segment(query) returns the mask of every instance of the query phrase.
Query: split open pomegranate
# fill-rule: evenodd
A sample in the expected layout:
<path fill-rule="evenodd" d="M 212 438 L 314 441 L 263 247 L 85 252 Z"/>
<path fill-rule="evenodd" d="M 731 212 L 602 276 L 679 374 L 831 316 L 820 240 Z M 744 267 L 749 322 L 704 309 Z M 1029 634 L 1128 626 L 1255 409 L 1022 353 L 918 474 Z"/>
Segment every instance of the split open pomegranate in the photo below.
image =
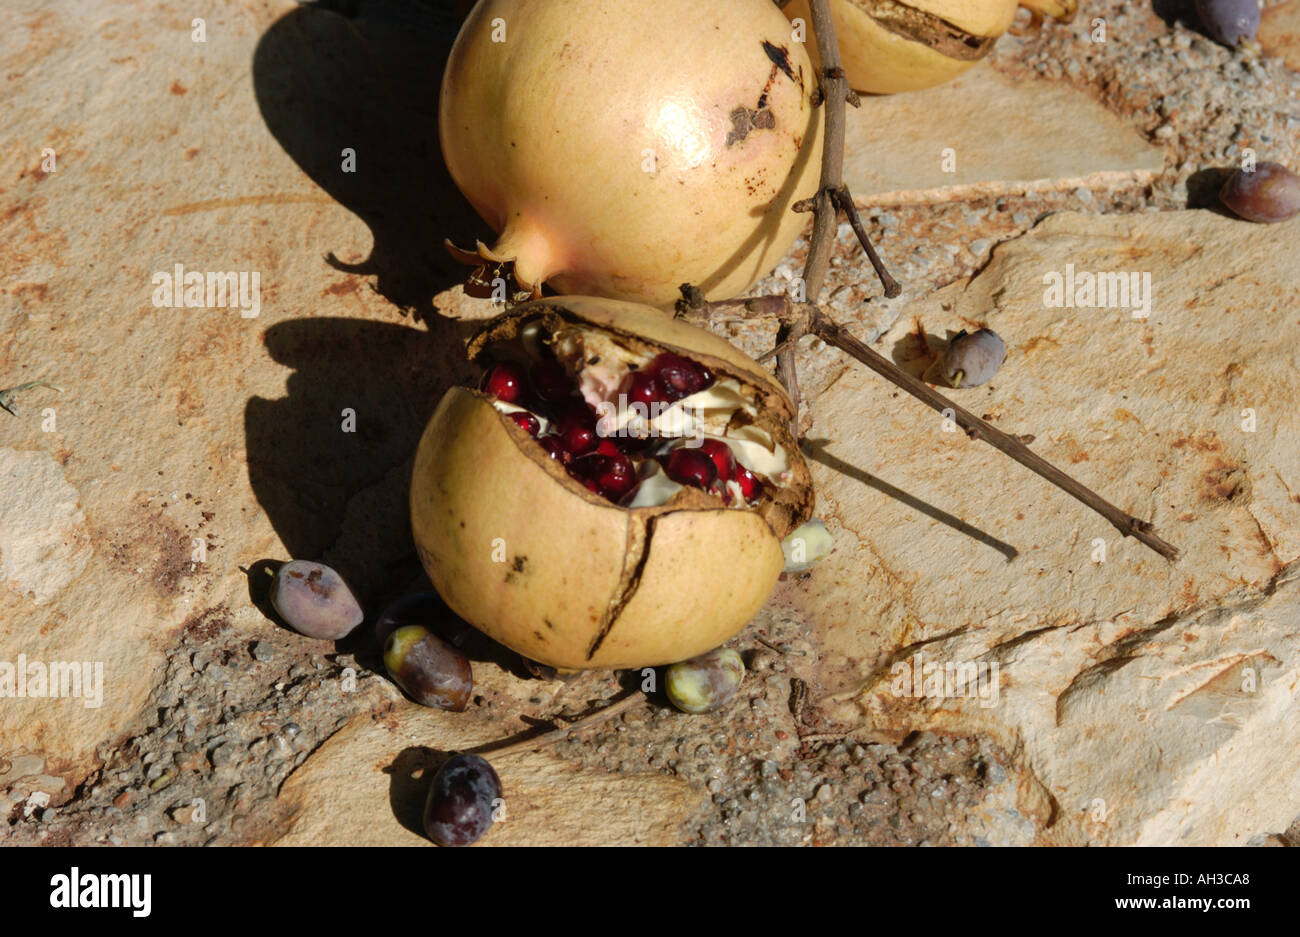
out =
<path fill-rule="evenodd" d="M 470 342 L 470 355 L 487 369 L 480 389 L 453 388 L 442 399 L 418 447 L 411 492 L 413 532 L 422 561 L 443 599 L 469 623 L 529 658 L 562 669 L 638 667 L 681 661 L 717 646 L 738 632 L 762 606 L 782 569 L 781 539 L 810 516 L 814 498 L 807 467 L 787 428 L 793 405 L 771 374 L 722 339 L 647 307 L 612 300 L 563 297 L 528 303 L 494 320 Z"/>

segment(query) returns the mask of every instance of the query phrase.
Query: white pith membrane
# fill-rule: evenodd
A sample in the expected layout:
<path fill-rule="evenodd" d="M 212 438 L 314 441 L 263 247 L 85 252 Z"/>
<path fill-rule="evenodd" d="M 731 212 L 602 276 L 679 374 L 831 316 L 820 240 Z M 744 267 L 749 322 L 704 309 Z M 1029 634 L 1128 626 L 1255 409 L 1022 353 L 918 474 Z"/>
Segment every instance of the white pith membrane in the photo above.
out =
<path fill-rule="evenodd" d="M 632 371 L 647 365 L 659 354 L 673 349 L 644 347 L 592 325 L 563 323 L 550 334 L 540 320 L 528 321 L 512 340 L 493 344 L 489 353 L 493 361 L 515 361 L 528 367 L 543 358 L 547 347 L 559 361 L 597 419 L 597 438 L 609 438 L 617 445 L 620 436 L 660 439 L 629 458 L 636 467 L 639 485 L 617 503 L 626 509 L 669 505 L 683 490 L 703 495 L 703 489 L 674 482 L 656 460 L 678 447 L 698 445 L 705 439 L 716 439 L 728 446 L 737 465 L 748 469 L 761 482 L 756 498 L 747 503 L 735 478 L 710 493 L 720 507 L 757 509 L 777 495 L 777 489 L 790 487 L 794 479 L 787 450 L 758 422 L 758 393 L 734 377 L 716 374 L 713 385 L 671 403 L 654 404 L 650 412 L 619 399 L 624 378 Z M 501 413 L 529 412 L 540 422 L 539 439 L 552 427 L 543 415 L 519 405 L 492 398 L 492 405 Z M 688 352 L 683 357 L 701 366 Z"/>

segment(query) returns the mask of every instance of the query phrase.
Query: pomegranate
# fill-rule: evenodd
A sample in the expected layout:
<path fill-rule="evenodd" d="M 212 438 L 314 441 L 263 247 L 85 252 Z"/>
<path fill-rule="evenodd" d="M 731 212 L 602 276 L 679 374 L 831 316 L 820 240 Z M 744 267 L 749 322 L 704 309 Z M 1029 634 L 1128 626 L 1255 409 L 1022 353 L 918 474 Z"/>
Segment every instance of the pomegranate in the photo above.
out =
<path fill-rule="evenodd" d="M 784 564 L 780 541 L 810 516 L 814 494 L 806 465 L 787 428 L 793 405 L 769 372 L 717 336 L 641 305 L 584 297 L 561 297 L 527 303 L 492 321 L 469 344 L 471 358 L 489 367 L 554 358 L 567 374 L 569 395 L 550 402 L 528 395 L 544 434 L 534 439 L 511 419 L 518 407 L 480 390 L 453 388 L 444 396 L 420 440 L 413 472 L 411 506 L 414 538 L 423 564 L 446 603 L 466 621 L 528 658 L 566 670 L 652 666 L 680 661 L 715 648 L 744 627 L 765 601 Z M 675 400 L 634 405 L 622 391 L 627 376 L 659 368 L 670 361 L 685 387 L 701 388 Z M 556 428 L 560 419 L 573 419 L 585 407 L 600 438 L 593 451 L 572 452 Z"/>
<path fill-rule="evenodd" d="M 1073 16 L 1077 0 L 831 0 L 830 5 L 845 73 L 851 87 L 858 91 L 881 94 L 924 89 L 953 79 L 986 56 L 998 38 L 1011 27 L 1019 4 L 1029 8 L 1037 19 L 1044 13 L 1063 20 Z M 788 17 L 808 24 L 808 49 L 815 63 L 818 59 L 811 31 L 811 16 L 807 0 L 792 0 L 782 8 Z"/>
<path fill-rule="evenodd" d="M 821 119 L 811 101 L 817 85 L 805 50 L 771 0 L 660 0 L 654 4 L 635 0 L 481 0 L 465 22 L 450 54 L 441 89 L 439 127 L 444 158 L 454 181 L 499 237 L 494 246 L 452 251 L 463 261 L 495 270 L 509 264 L 520 293 L 537 295 L 544 281 L 563 291 L 669 306 L 683 281 L 698 284 L 711 298 L 737 296 L 770 270 L 796 239 L 807 219 L 790 208 L 817 188 L 821 154 Z M 492 287 L 481 272 L 470 280 L 487 296 Z"/>

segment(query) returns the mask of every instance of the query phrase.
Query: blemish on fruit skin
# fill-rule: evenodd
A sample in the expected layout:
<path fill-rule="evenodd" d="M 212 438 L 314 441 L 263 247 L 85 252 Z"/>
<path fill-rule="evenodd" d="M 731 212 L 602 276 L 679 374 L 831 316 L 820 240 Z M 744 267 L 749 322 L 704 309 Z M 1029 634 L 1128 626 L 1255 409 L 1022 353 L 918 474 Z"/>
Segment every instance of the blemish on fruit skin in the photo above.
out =
<path fill-rule="evenodd" d="M 770 92 L 778 74 L 783 73 L 802 88 L 802 71 L 796 76 L 790 65 L 788 49 L 779 47 L 765 40 L 762 44 L 765 52 L 774 65 L 754 108 L 740 105 L 732 109 L 728 116 L 733 126 L 727 135 L 725 143 L 728 148 L 745 139 L 752 130 L 776 129 L 775 116 L 768 106 Z"/>
<path fill-rule="evenodd" d="M 514 572 L 519 573 L 523 573 L 525 570 L 527 561 L 527 557 L 518 555 L 513 557 L 511 566 Z"/>
<path fill-rule="evenodd" d="M 788 48 L 775 46 L 774 44 L 764 40 L 762 44 L 765 52 L 774 65 L 792 81 L 797 80 L 790 64 Z"/>
<path fill-rule="evenodd" d="M 747 138 L 751 130 L 774 129 L 776 125 L 775 118 L 770 109 L 765 106 L 758 110 L 752 110 L 742 105 L 737 107 L 729 114 L 729 118 L 732 122 L 732 128 L 727 135 L 725 144 L 729 147 Z"/>

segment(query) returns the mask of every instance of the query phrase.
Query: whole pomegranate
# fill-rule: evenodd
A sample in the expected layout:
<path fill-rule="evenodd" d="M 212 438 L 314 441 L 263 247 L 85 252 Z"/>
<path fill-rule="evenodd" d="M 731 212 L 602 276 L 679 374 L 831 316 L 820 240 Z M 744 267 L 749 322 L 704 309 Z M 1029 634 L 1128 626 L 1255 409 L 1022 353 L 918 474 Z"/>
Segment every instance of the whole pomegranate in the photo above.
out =
<path fill-rule="evenodd" d="M 563 291 L 665 305 L 672 303 L 682 282 L 697 283 L 711 298 L 737 295 L 770 270 L 796 239 L 808 216 L 792 212 L 793 203 L 816 192 L 821 154 L 820 117 L 811 103 L 817 82 L 804 49 L 771 0 L 563 0 L 480 0 L 466 20 L 450 54 L 441 89 L 439 127 L 443 154 L 452 177 L 478 212 L 501 236 L 491 248 L 479 243 L 476 254 L 452 249 L 463 260 L 493 269 L 510 263 L 521 292 L 537 295 L 544 281 Z"/>
<path fill-rule="evenodd" d="M 951 80 L 986 56 L 998 38 L 1012 26 L 1018 6 L 1026 6 L 1037 20 L 1045 13 L 1064 20 L 1073 16 L 1078 0 L 831 0 L 830 6 L 846 77 L 851 87 L 862 92 L 881 94 L 924 89 Z M 792 0 L 782 8 L 791 21 L 802 20 L 811 31 L 811 15 L 807 0 Z M 809 31 L 809 50 L 816 62 L 816 48 Z"/>
<path fill-rule="evenodd" d="M 565 670 L 653 666 L 688 659 L 716 647 L 739 631 L 763 605 L 783 568 L 782 539 L 812 513 L 813 492 L 806 464 L 787 428 L 793 405 L 768 372 L 722 339 L 642 305 L 585 297 L 560 297 L 525 304 L 491 322 L 469 343 L 470 356 L 487 368 L 481 389 L 453 388 L 441 400 L 420 441 L 413 471 L 411 502 L 413 534 L 422 563 L 445 602 L 466 621 L 530 659 Z"/>

